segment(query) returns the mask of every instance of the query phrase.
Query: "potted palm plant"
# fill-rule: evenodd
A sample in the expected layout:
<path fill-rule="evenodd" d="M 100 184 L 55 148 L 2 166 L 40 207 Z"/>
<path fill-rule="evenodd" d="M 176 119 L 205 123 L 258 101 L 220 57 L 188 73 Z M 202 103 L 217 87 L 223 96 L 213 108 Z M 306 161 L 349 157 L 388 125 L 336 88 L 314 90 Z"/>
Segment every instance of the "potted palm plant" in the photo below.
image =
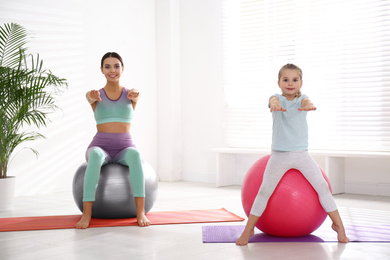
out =
<path fill-rule="evenodd" d="M 15 23 L 0 26 L 0 211 L 4 210 L 8 210 L 12 208 L 13 195 L 15 184 L 15 178 L 8 175 L 8 167 L 11 161 L 11 157 L 16 147 L 27 141 L 32 141 L 41 138 L 45 138 L 42 134 L 32 128 L 38 129 L 49 121 L 48 114 L 55 111 L 58 107 L 55 104 L 55 96 L 67 87 L 66 80 L 53 75 L 50 70 L 43 69 L 43 63 L 38 54 L 32 55 L 26 53 L 27 49 L 26 45 L 28 41 L 28 34 L 25 28 Z M 34 148 L 28 148 L 37 155 L 39 154 Z M 9 182 L 11 186 L 8 189 Z"/>

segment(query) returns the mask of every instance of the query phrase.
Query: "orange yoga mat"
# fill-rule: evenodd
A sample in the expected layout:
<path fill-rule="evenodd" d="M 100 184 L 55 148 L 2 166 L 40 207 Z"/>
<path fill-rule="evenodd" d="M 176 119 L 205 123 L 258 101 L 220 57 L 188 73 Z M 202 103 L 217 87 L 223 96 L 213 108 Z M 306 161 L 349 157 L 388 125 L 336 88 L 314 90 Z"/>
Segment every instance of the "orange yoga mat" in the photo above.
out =
<path fill-rule="evenodd" d="M 222 208 L 223 209 L 199 210 L 169 211 L 157 212 L 150 212 L 146 215 L 153 225 L 176 224 L 202 223 L 221 222 L 243 221 L 244 219 Z M 64 216 L 49 216 L 27 217 L 5 218 L 0 218 L 0 232 L 15 231 L 42 230 L 57 229 L 70 229 L 75 228 L 75 224 L 80 220 L 81 215 L 68 215 Z M 101 219 L 93 218 L 90 223 L 90 228 L 99 227 L 130 226 L 138 226 L 136 218 L 120 219 Z"/>

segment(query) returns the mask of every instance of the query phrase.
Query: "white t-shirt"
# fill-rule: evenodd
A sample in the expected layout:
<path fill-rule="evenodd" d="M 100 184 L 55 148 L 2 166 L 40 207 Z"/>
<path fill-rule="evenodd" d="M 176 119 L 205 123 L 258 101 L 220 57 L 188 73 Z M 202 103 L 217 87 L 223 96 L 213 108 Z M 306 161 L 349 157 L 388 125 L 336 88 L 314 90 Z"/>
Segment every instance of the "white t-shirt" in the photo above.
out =
<path fill-rule="evenodd" d="M 302 101 L 304 98 L 308 98 L 307 96 L 302 94 L 301 96 L 289 102 L 284 96 L 279 94 L 274 95 L 280 100 L 281 106 L 287 110 L 286 112 L 280 111 L 272 111 L 273 123 L 272 150 L 281 151 L 287 151 L 308 150 L 308 127 L 306 118 L 307 114 L 307 111 L 300 111 L 297 109 L 302 107 Z"/>

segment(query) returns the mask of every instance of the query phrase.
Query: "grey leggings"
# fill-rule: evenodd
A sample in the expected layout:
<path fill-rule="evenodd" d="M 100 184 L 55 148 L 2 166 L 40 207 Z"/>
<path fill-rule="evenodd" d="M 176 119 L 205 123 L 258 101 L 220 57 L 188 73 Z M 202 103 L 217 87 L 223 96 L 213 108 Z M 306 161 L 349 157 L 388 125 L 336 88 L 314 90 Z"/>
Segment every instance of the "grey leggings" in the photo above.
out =
<path fill-rule="evenodd" d="M 263 180 L 258 193 L 252 206 L 250 214 L 260 217 L 263 213 L 267 205 L 268 201 L 284 174 L 284 173 L 293 168 L 299 170 L 316 191 L 319 197 L 319 201 L 326 212 L 331 212 L 336 210 L 337 208 L 328 185 L 321 172 L 317 164 L 307 151 L 299 151 L 283 152 L 273 151 L 265 169 Z"/>

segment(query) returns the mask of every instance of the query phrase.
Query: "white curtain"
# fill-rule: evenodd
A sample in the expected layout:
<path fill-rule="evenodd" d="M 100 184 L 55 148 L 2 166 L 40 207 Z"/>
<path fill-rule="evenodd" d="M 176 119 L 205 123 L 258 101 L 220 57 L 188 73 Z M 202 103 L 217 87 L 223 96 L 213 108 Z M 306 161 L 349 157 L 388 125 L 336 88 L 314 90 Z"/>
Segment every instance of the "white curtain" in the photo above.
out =
<path fill-rule="evenodd" d="M 222 25 L 223 45 L 223 82 L 226 106 L 224 122 L 225 132 L 225 140 L 229 147 L 270 148 L 272 120 L 268 108 L 268 98 L 275 93 L 280 93 L 277 83 L 277 77 L 280 67 L 287 63 L 294 63 L 303 69 L 303 83 L 302 92 L 308 95 L 317 107 L 317 111 L 308 113 L 309 127 L 309 149 L 355 150 L 368 151 L 390 151 L 390 1 L 370 0 L 345 0 L 341 1 L 325 0 L 264 0 L 254 1 L 225 0 L 221 2 L 223 17 Z"/>

